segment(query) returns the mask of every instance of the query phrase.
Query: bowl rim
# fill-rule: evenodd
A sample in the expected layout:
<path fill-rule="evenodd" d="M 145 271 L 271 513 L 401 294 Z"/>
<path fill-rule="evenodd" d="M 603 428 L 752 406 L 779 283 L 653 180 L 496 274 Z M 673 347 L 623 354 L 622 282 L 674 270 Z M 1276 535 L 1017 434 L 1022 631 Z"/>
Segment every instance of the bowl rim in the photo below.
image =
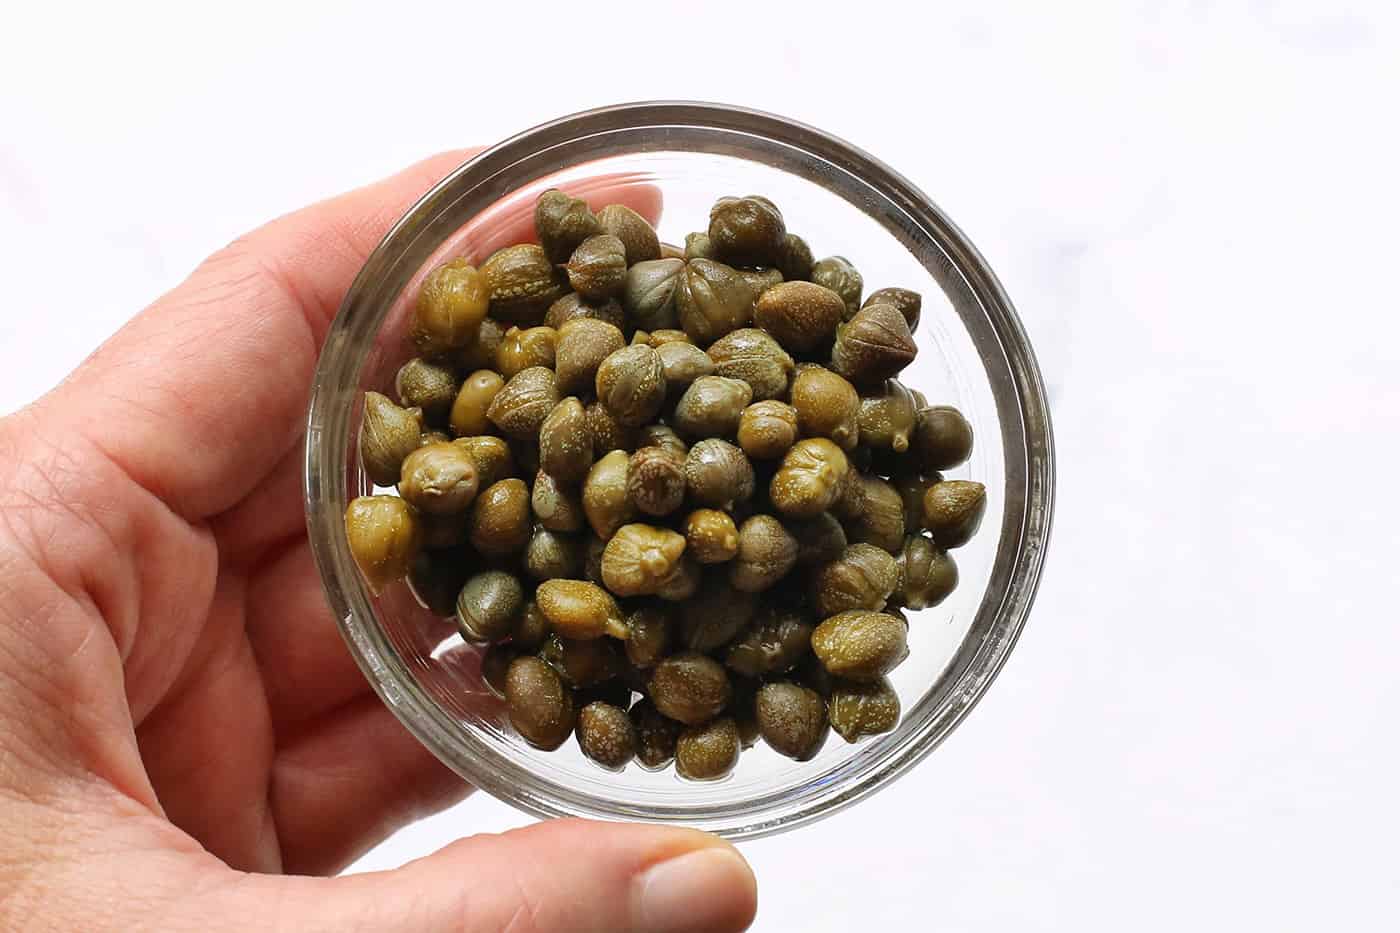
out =
<path fill-rule="evenodd" d="M 905 244 L 944 290 L 971 335 L 985 367 L 990 351 L 1000 352 L 1006 371 L 987 372 L 1002 432 L 1005 477 L 1003 526 L 987 588 L 948 670 L 958 670 L 931 716 L 906 731 L 905 719 L 871 762 L 854 755 L 837 769 L 845 776 L 804 786 L 799 805 L 773 794 L 720 813 L 686 812 L 679 821 L 734 839 L 760 837 L 800 826 L 842 810 L 910 771 L 958 726 L 989 688 L 1019 638 L 1038 589 L 1053 517 L 1055 462 L 1050 413 L 1038 364 L 1021 321 L 997 277 L 969 239 L 926 194 L 885 164 L 838 137 L 785 117 L 730 105 L 685 101 L 643 101 L 581 111 L 528 129 L 468 159 L 430 189 L 392 226 L 357 274 L 332 323 L 318 361 L 308 413 L 304 483 L 308 536 L 330 607 L 354 660 L 385 704 L 419 741 L 463 778 L 505 802 L 538 817 L 581 816 L 608 819 L 675 819 L 622 806 L 546 783 L 449 723 L 439 705 L 419 686 L 377 622 L 369 595 L 349 555 L 344 526 L 346 460 L 353 393 L 347 399 L 347 377 L 356 388 L 378 320 L 439 243 L 463 224 L 452 211 L 467 196 L 501 198 L 532 179 L 502 187 L 503 179 L 534 173 L 563 150 L 594 157 L 639 151 L 616 141 L 608 152 L 606 139 L 628 140 L 659 132 L 661 144 L 646 151 L 674 151 L 687 130 L 706 135 L 706 150 L 724 154 L 736 139 L 755 137 L 775 148 L 758 161 L 780 168 L 816 158 L 830 174 L 825 186 L 876 220 Z M 858 188 L 876 191 L 894 217 L 879 217 L 852 197 Z M 931 240 L 942 258 L 913 252 L 913 241 Z"/>

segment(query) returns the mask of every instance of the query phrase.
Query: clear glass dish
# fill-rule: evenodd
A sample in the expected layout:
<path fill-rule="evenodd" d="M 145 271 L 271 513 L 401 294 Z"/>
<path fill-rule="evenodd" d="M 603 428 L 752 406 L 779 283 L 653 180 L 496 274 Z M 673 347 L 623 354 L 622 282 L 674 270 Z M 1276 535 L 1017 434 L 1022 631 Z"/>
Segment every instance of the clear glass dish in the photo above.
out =
<path fill-rule="evenodd" d="M 305 490 L 309 532 L 328 598 L 350 649 L 379 694 L 412 733 L 465 780 L 532 814 L 688 824 L 736 839 L 784 831 L 851 805 L 910 770 L 945 738 L 985 692 L 1016 642 L 1036 592 L 1051 520 L 1054 470 L 1049 415 L 1035 358 L 1009 299 L 977 250 L 929 198 L 884 164 L 840 139 L 780 117 L 730 107 L 683 102 L 629 104 L 576 114 L 525 132 L 469 160 L 427 194 L 389 232 L 349 290 L 321 354 L 309 416 Z M 535 195 L 550 185 L 581 193 L 601 174 L 618 183 L 654 186 L 662 193 L 661 239 L 675 244 L 707 220 L 709 204 L 724 194 L 762 193 L 780 205 L 791 230 L 805 236 L 817 257 L 839 252 L 857 264 L 869 291 L 894 284 L 924 294 L 918 359 L 900 378 L 935 402 L 957 405 L 973 423 L 977 445 L 971 461 L 947 475 L 987 484 L 987 515 L 974 541 L 954 552 L 962 581 L 941 606 L 911 614 L 910 657 L 891 675 L 904 711 L 896 731 L 852 745 L 832 735 L 815 759 L 800 763 L 778 756 L 760 742 L 743 754 L 733 775 L 717 783 L 683 782 L 672 770 L 607 772 L 583 758 L 572 739 L 554 753 L 535 750 L 516 737 L 480 681 L 478 650 L 461 642 L 452 624 L 423 610 L 402 585 L 371 598 L 350 557 L 342 520 L 348 500 L 372 489 L 356 454 L 362 391 L 384 390 L 409 351 L 404 337 L 411 300 L 422 275 L 446 259 L 465 254 L 480 261 L 532 211 Z"/>

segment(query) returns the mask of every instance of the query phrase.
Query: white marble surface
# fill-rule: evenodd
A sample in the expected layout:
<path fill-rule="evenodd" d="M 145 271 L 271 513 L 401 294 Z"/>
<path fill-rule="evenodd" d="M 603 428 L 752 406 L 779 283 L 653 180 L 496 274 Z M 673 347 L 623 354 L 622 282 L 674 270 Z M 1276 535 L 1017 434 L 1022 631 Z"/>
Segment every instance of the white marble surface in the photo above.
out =
<path fill-rule="evenodd" d="M 922 185 L 971 235 L 1001 275 L 1036 340 L 1053 400 L 1061 471 L 1056 529 L 1041 597 L 1023 640 L 988 698 L 945 746 L 901 784 L 826 823 L 744 847 L 761 878 L 760 930 L 1379 929 L 1393 921 L 1400 871 L 1396 863 L 1400 624 L 1394 601 L 1400 416 L 1400 323 L 1393 285 L 1400 150 L 1395 121 L 1400 45 L 1394 3 L 983 3 L 914 13 L 883 3 L 807 4 L 801 14 L 717 1 L 674 15 L 655 2 L 610 4 L 602 16 L 563 6 L 558 23 L 518 5 L 340 3 L 119 6 L 74 11 L 30 4 L 9 13 L 0 45 L 0 251 L 6 276 L 0 320 L 0 413 L 26 404 L 204 255 L 259 221 L 446 147 L 492 140 L 559 113 L 628 98 L 689 97 L 740 102 L 815 123 L 874 151 Z M 362 860 L 361 868 L 394 865 L 466 832 L 519 825 L 522 817 L 482 796 L 404 832 Z M 549 48 L 567 50 L 572 76 L 550 71 Z"/>

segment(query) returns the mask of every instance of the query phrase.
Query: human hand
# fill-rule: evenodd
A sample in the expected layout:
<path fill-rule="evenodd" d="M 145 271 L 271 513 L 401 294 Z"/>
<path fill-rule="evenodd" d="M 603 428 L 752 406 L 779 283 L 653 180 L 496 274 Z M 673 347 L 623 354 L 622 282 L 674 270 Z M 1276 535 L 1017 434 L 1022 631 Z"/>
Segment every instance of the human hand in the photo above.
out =
<path fill-rule="evenodd" d="M 46 929 L 662 931 L 743 929 L 755 911 L 754 877 L 733 848 L 699 831 L 556 820 L 502 835 L 467 838 L 393 872 L 337 878 L 296 877 L 333 873 L 401 825 L 455 802 L 468 788 L 414 741 L 373 694 L 335 631 L 305 539 L 300 486 L 304 413 L 316 354 L 343 295 L 370 250 L 409 204 L 465 156 L 459 152 L 430 159 L 396 177 L 279 219 L 219 252 L 120 331 L 52 393 L 0 422 L 0 821 L 10 836 L 0 855 L 0 928 Z"/>

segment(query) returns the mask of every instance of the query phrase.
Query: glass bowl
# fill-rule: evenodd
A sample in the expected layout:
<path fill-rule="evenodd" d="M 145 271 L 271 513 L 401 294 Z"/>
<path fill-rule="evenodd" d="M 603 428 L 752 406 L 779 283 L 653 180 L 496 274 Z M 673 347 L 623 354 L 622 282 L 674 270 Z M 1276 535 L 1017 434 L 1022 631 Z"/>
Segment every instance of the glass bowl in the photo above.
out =
<path fill-rule="evenodd" d="M 929 198 L 881 162 L 838 138 L 780 117 L 726 106 L 691 103 L 638 103 L 579 113 L 527 131 L 469 160 L 430 191 L 393 227 L 355 280 L 328 335 L 315 378 L 308 430 L 305 492 L 310 536 L 328 598 L 351 652 L 383 700 L 414 735 L 466 780 L 531 814 L 679 823 L 742 839 L 783 831 L 847 807 L 907 772 L 945 739 L 989 686 L 1017 639 L 1037 589 L 1052 513 L 1053 455 L 1048 410 L 1036 361 L 1010 301 L 978 251 Z M 732 776 L 713 784 L 683 781 L 672 770 L 607 772 L 583 758 L 572 739 L 554 753 L 535 750 L 516 737 L 480 680 L 479 650 L 462 642 L 451 623 L 424 610 L 402 584 L 372 598 L 351 558 L 342 521 L 348 500 L 371 490 L 356 453 L 363 390 L 391 388 L 394 371 L 411 354 L 405 337 L 411 300 L 423 275 L 446 259 L 465 254 L 478 262 L 522 228 L 538 193 L 551 185 L 584 194 L 605 174 L 611 185 L 652 186 L 662 194 L 661 240 L 676 243 L 707 222 L 709 204 L 724 194 L 762 193 L 779 204 L 791 230 L 806 237 L 817 257 L 837 252 L 855 262 L 869 290 L 897 284 L 924 294 L 918 358 L 900 377 L 934 402 L 957 405 L 975 427 L 975 454 L 949 476 L 986 483 L 989 507 L 978 535 L 955 553 L 961 584 L 943 604 L 911 615 L 909 657 L 890 677 L 901 698 L 902 718 L 893 732 L 849 745 L 833 733 L 815 759 L 800 763 L 778 756 L 761 742 L 744 752 Z"/>

